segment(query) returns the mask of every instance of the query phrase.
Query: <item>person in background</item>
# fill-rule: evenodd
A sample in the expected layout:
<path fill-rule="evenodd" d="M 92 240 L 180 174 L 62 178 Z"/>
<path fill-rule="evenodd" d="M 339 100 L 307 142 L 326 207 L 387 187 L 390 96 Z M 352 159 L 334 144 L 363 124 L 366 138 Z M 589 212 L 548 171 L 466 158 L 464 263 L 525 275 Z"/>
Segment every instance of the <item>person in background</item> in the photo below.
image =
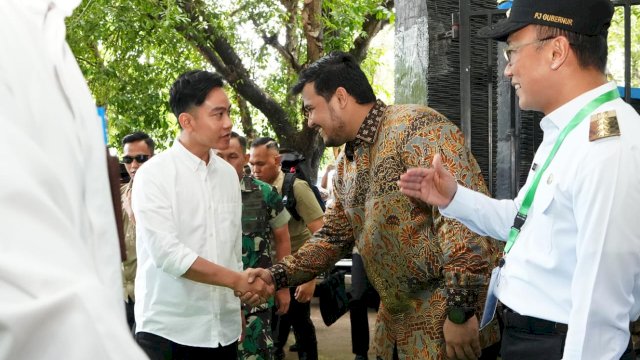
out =
<path fill-rule="evenodd" d="M 315 328 L 310 317 L 310 302 L 315 289 L 315 278 L 290 289 L 292 299 L 288 314 L 278 315 L 274 321 L 275 343 L 275 359 L 284 359 L 284 350 L 292 325 L 294 330 L 299 358 L 303 360 L 317 360 L 317 342 Z M 313 233 L 323 226 L 323 212 L 313 192 L 307 183 L 299 179 L 294 179 L 293 190 L 296 201 L 296 210 L 300 216 L 300 220 L 297 220 L 292 216 L 289 222 L 289 228 L 291 243 L 291 253 L 295 254 L 302 245 L 311 238 Z M 277 142 L 273 138 L 263 137 L 254 140 L 251 145 L 249 160 L 254 176 L 258 179 L 274 186 L 281 196 L 285 174 L 281 169 L 281 158 Z"/>
<path fill-rule="evenodd" d="M 259 283 L 254 287 L 248 284 L 247 274 L 242 272 L 241 245 L 241 215 L 242 203 L 239 183 L 234 168 L 215 154 L 214 149 L 228 149 L 232 124 L 229 117 L 230 105 L 221 75 L 201 70 L 193 70 L 180 75 L 171 88 L 169 104 L 181 127 L 181 132 L 171 148 L 155 156 L 136 172 L 131 201 L 135 217 L 138 264 L 135 285 L 136 302 L 135 306 L 136 340 L 152 360 L 183 359 L 218 359 L 237 360 L 237 343 L 242 331 L 241 305 L 234 292 L 241 294 L 250 290 L 267 302 L 274 287 Z"/>
<path fill-rule="evenodd" d="M 310 127 L 319 130 L 326 146 L 346 146 L 338 157 L 333 184 L 334 200 L 324 215 L 324 226 L 296 253 L 270 268 L 252 270 L 250 280 L 257 275 L 264 281 L 274 281 L 277 288 L 303 283 L 329 268 L 357 246 L 369 279 L 381 298 L 373 344 L 376 357 L 384 359 L 441 359 L 446 356 L 466 359 L 480 357 L 482 347 L 495 343 L 498 338 L 497 323 L 488 327 L 480 339 L 478 318 L 491 268 L 497 260 L 497 248 L 492 240 L 474 234 L 459 222 L 442 217 L 437 207 L 416 203 L 403 195 L 396 183 L 407 168 L 430 164 L 435 154 L 442 152 L 447 155 L 447 163 L 456 174 L 457 178 L 468 186 L 483 192 L 487 191 L 478 165 L 463 141 L 462 133 L 454 124 L 433 109 L 418 105 L 387 105 L 377 99 L 365 75 L 351 54 L 335 52 L 320 59 L 302 71 L 293 91 L 301 94 Z M 251 299 L 248 294 L 241 299 Z"/>
<path fill-rule="evenodd" d="M 240 180 L 243 206 L 242 211 L 242 256 L 243 268 L 268 267 L 272 265 L 271 254 L 274 243 L 276 257 L 278 261 L 291 252 L 288 225 L 290 215 L 283 205 L 282 199 L 274 187 L 268 184 L 251 177 L 248 167 L 247 139 L 232 131 L 229 147 L 225 150 L 217 150 L 217 155 L 233 166 Z M 238 344 L 238 359 L 268 360 L 272 359 L 274 350 L 271 326 L 274 302 L 270 300 L 268 303 L 255 307 L 244 305 L 243 310 L 246 326 L 244 339 Z M 276 293 L 275 302 L 278 315 L 287 313 L 290 301 L 290 294 L 288 289 L 281 289 Z"/>
<path fill-rule="evenodd" d="M 637 224 L 640 206 L 640 116 L 631 106 L 620 99 L 615 84 L 607 82 L 605 74 L 608 30 L 614 10 L 610 0 L 514 0 L 509 17 L 480 31 L 478 35 L 506 42 L 505 56 L 508 63 L 503 73 L 514 87 L 521 109 L 543 112 L 540 125 L 544 132 L 542 143 L 537 150 L 526 182 L 515 199 L 495 200 L 470 189 L 451 174 L 446 157 L 438 155 L 430 168 L 411 169 L 401 178 L 400 185 L 404 193 L 437 207 L 446 216 L 458 219 L 474 231 L 506 241 L 505 255 L 491 288 L 503 306 L 504 327 L 501 354 L 503 360 L 519 359 L 634 359 L 629 334 L 629 323 L 640 316 L 640 230 Z"/>
<path fill-rule="evenodd" d="M 355 354 L 355 360 L 367 360 L 368 356 L 370 337 L 369 333 L 368 308 L 370 304 L 375 304 L 376 312 L 379 308 L 379 296 L 368 280 L 362 259 L 356 246 L 354 247 L 351 257 L 352 261 L 351 272 L 351 284 L 349 304 L 350 326 L 352 346 L 352 353 Z M 329 194 L 326 200 L 327 206 L 333 201 L 333 179 L 336 170 L 334 164 L 329 164 L 325 170 L 321 180 L 320 185 Z"/>
<path fill-rule="evenodd" d="M 369 334 L 368 305 L 374 303 L 379 304 L 379 296 L 368 280 L 362 258 L 359 253 L 357 247 L 354 247 L 352 254 L 351 281 L 351 289 L 350 291 L 351 297 L 349 301 L 349 310 L 351 329 L 352 351 L 355 356 L 355 360 L 368 360 L 368 355 L 370 338 Z M 374 307 L 378 310 L 379 306 Z"/>
<path fill-rule="evenodd" d="M 134 328 L 135 323 L 134 312 L 135 297 L 134 288 L 137 264 L 135 233 L 135 219 L 131 205 L 131 192 L 132 186 L 136 172 L 141 165 L 153 156 L 155 145 L 153 140 L 144 132 L 137 131 L 126 136 L 122 139 L 123 153 L 122 161 L 129 176 L 129 182 L 121 186 L 122 215 L 125 236 L 126 260 L 122 262 L 122 269 L 124 296 L 127 322 L 131 330 L 135 333 Z"/>
<path fill-rule="evenodd" d="M 96 108 L 84 78 L 65 39 L 65 17 L 69 16 L 80 1 L 56 0 L 39 1 L 5 0 L 0 2 L 0 102 L 0 157 L 2 164 L 0 175 L 0 341 L 0 359 L 27 360 L 146 359 L 145 355 L 135 343 L 125 325 L 117 229 L 107 167 L 106 146 Z"/>
<path fill-rule="evenodd" d="M 333 190 L 332 186 L 333 182 L 333 177 L 335 174 L 335 164 L 328 164 L 325 169 L 319 183 L 319 190 L 320 190 L 326 205 L 333 201 Z"/>

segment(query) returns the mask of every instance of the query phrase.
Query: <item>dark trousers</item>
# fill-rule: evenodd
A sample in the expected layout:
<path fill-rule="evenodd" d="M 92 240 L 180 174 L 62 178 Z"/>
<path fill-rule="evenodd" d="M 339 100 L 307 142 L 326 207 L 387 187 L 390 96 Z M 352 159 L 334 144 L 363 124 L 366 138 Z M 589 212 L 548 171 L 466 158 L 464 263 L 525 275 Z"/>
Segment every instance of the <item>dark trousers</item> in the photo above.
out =
<path fill-rule="evenodd" d="M 301 303 L 295 300 L 295 287 L 290 288 L 291 300 L 287 314 L 281 315 L 275 315 L 275 307 L 274 310 L 274 317 L 272 321 L 272 327 L 275 352 L 282 352 L 288 338 L 291 326 L 293 326 L 296 342 L 298 349 L 298 355 L 300 359 L 304 359 L 317 360 L 318 356 L 315 328 L 310 318 L 310 303 Z"/>
<path fill-rule="evenodd" d="M 150 360 L 209 360 L 213 359 L 220 360 L 237 360 L 237 341 L 227 346 L 222 346 L 215 348 L 210 348 L 194 347 L 178 344 L 172 341 L 154 334 L 143 332 L 138 332 L 135 336 L 136 341 L 148 356 Z"/>
<path fill-rule="evenodd" d="M 368 280 L 362 259 L 359 254 L 352 254 L 351 281 L 351 291 L 350 289 L 351 298 L 349 302 L 349 308 L 351 328 L 352 350 L 354 354 L 366 357 L 369 349 L 370 336 L 368 318 L 368 304 L 379 302 L 379 298 L 377 293 Z"/>
<path fill-rule="evenodd" d="M 507 307 L 503 307 L 502 316 L 504 327 L 502 338 L 501 354 L 502 360 L 537 360 L 541 359 L 550 360 L 561 359 L 563 354 L 567 330 L 568 328 L 566 324 L 562 324 L 518 314 Z M 633 360 L 635 357 L 631 343 L 629 341 L 629 346 L 621 358 L 621 360 Z"/>

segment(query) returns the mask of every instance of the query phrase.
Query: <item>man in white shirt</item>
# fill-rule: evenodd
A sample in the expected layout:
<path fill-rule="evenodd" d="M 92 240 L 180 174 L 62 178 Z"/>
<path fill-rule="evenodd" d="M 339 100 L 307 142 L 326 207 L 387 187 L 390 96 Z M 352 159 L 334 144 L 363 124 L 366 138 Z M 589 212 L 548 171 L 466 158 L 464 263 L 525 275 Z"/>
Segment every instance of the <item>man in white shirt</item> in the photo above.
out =
<path fill-rule="evenodd" d="M 70 360 L 103 359 L 142 359 L 146 357 L 133 340 L 126 325 L 122 294 L 120 260 L 113 202 L 110 195 L 105 146 L 98 116 L 91 95 L 74 57 L 65 41 L 65 17 L 79 4 L 80 0 L 2 0 L 0 4 L 0 120 L 0 156 L 2 166 L 0 180 L 0 359 L 25 360 L 66 359 Z"/>
<path fill-rule="evenodd" d="M 254 289 L 248 283 L 246 274 L 242 273 L 241 248 L 241 192 L 234 168 L 216 155 L 212 149 L 226 149 L 229 145 L 232 124 L 229 116 L 230 102 L 223 88 L 223 78 L 218 74 L 196 70 L 181 75 L 170 89 L 170 105 L 181 127 L 180 135 L 169 150 L 155 156 L 139 169 L 133 186 L 132 203 L 136 224 L 138 267 L 135 284 L 136 302 L 135 306 L 136 340 L 151 359 L 237 359 L 237 342 L 241 334 L 240 301 L 234 296 L 234 290 L 240 294 L 255 290 L 264 300 L 274 288 L 263 283 Z"/>
<path fill-rule="evenodd" d="M 615 84 L 606 82 L 607 32 L 614 10 L 609 0 L 515 0 L 508 18 L 480 31 L 479 35 L 507 42 L 505 53 L 508 62 L 504 74 L 513 83 L 521 109 L 541 111 L 546 115 L 540 122 L 545 136 L 535 156 L 527 181 L 515 200 L 494 200 L 459 185 L 442 164 L 447 160 L 437 155 L 430 169 L 411 169 L 401 177 L 400 185 L 404 193 L 439 207 L 443 215 L 456 218 L 476 232 L 506 241 L 504 262 L 490 288 L 504 306 L 502 313 L 505 325 L 502 343 L 502 359 L 634 359 L 629 339 L 629 325 L 640 313 L 640 246 L 640 228 L 637 223 L 640 203 L 640 117 L 634 109 L 619 98 Z"/>

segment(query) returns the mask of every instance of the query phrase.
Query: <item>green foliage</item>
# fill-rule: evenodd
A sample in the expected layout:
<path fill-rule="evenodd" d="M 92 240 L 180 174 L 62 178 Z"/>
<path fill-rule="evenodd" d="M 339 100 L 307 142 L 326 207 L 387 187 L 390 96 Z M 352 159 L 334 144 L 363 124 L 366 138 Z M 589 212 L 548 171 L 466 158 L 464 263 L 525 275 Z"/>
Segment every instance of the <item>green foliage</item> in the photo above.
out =
<path fill-rule="evenodd" d="M 364 22 L 363 14 L 374 14 L 378 20 L 388 19 L 392 24 L 394 19 L 394 14 L 382 6 L 379 1 L 373 0 L 354 0 L 350 1 L 338 0 L 326 0 L 322 2 L 324 15 L 323 22 L 325 29 L 325 35 L 329 35 L 324 43 L 326 52 L 335 50 L 348 51 L 352 48 L 355 37 L 362 34 L 362 26 Z"/>
<path fill-rule="evenodd" d="M 114 1 L 95 0 L 84 2 L 68 20 L 68 41 L 88 82 L 97 104 L 105 105 L 107 109 L 109 142 L 112 147 L 119 148 L 119 141 L 124 135 L 137 130 L 147 131 L 157 141 L 161 150 L 177 135 L 178 126 L 174 117 L 169 115 L 168 98 L 168 87 L 180 73 L 192 68 L 210 67 L 198 53 L 175 32 L 174 24 L 186 21 L 176 11 L 175 6 L 169 7 L 162 13 L 158 13 L 158 6 L 152 1 Z"/>
<path fill-rule="evenodd" d="M 178 133 L 179 127 L 168 106 L 168 89 L 180 73 L 195 68 L 217 71 L 221 63 L 234 76 L 243 68 L 248 77 L 238 79 L 239 83 L 251 81 L 283 110 L 288 124 L 294 133 L 302 134 L 304 123 L 299 99 L 290 95 L 289 88 L 296 81 L 298 71 L 306 65 L 307 47 L 301 16 L 304 0 L 248 0 L 226 1 L 191 0 L 84 0 L 67 22 L 68 40 L 98 104 L 106 106 L 110 146 L 120 149 L 119 142 L 124 135 L 137 130 L 147 131 L 157 142 L 159 151 L 167 147 Z M 324 0 L 321 21 L 324 26 L 321 45 L 324 51 L 352 49 L 356 38 L 362 34 L 366 16 L 373 13 L 377 19 L 393 19 L 393 14 L 381 5 L 383 0 L 356 0 L 352 2 Z M 270 118 L 249 101 L 249 122 L 258 135 L 280 136 L 273 131 L 273 123 L 284 120 Z M 241 64 L 230 64 L 215 50 L 215 42 L 222 38 L 240 60 Z M 232 112 L 236 128 L 241 130 L 238 106 L 234 106 Z M 375 55 L 367 58 L 364 66 L 370 73 L 375 62 Z M 273 46 L 275 40 L 294 60 L 287 59 Z M 230 98 L 235 102 L 237 89 L 229 87 Z M 205 54 L 207 50 L 211 51 L 218 64 Z M 312 146 L 312 141 L 298 141 L 306 146 Z M 187 8 L 196 10 L 192 14 Z M 313 148 L 305 153 L 310 155 Z"/>

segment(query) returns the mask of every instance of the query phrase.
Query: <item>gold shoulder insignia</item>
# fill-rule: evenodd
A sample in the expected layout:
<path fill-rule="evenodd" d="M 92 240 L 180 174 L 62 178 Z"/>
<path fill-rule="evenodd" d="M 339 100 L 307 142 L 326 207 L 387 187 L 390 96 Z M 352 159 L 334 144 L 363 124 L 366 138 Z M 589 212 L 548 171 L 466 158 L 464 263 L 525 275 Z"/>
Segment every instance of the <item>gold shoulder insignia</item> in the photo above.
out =
<path fill-rule="evenodd" d="M 621 135 L 616 113 L 617 112 L 614 110 L 598 113 L 591 116 L 590 122 L 589 141 L 593 141 L 604 138 Z"/>

